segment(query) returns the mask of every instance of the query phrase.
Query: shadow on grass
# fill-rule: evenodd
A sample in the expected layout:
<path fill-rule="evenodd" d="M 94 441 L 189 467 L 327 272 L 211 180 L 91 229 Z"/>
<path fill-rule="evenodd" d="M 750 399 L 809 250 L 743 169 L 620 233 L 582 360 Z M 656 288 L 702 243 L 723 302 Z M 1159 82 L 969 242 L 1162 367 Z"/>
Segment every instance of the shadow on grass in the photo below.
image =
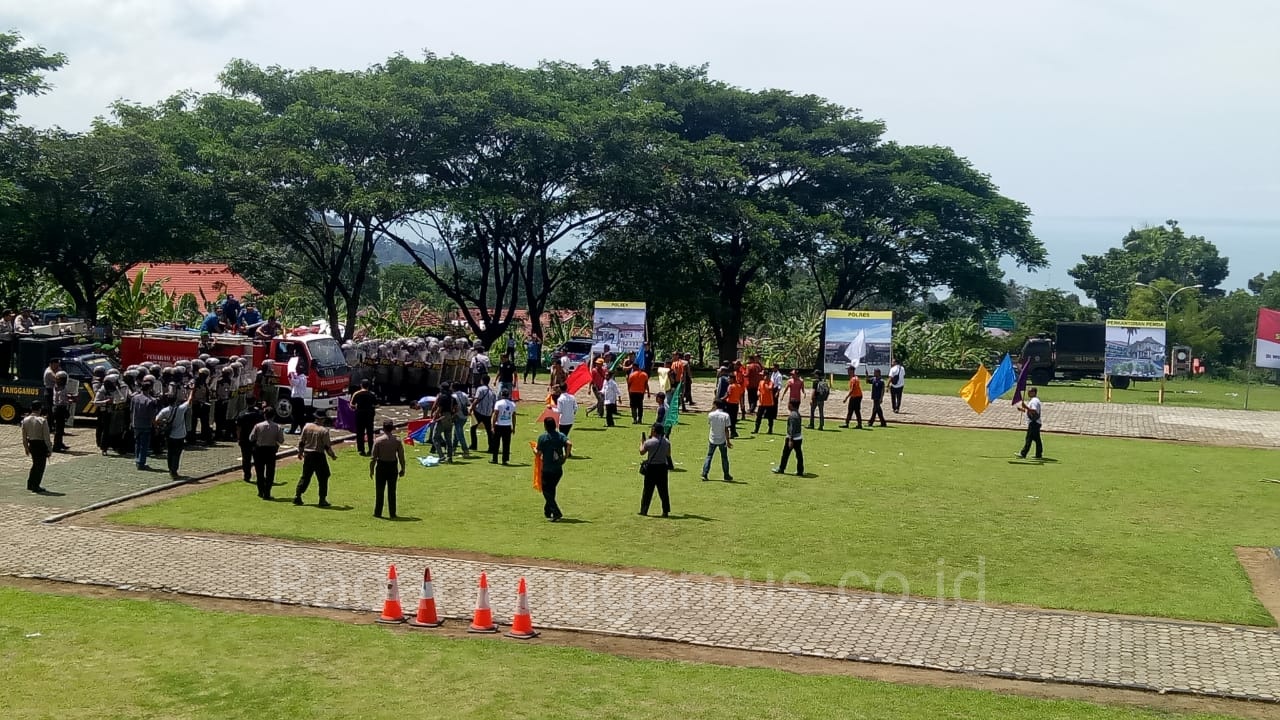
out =
<path fill-rule="evenodd" d="M 420 522 L 423 520 L 421 518 L 412 516 L 397 516 L 388 519 L 392 522 Z"/>
<path fill-rule="evenodd" d="M 339 511 L 337 512 L 349 511 L 353 509 L 353 506 L 347 505 L 332 505 L 328 507 L 315 506 L 317 510 L 326 511 Z"/>
<path fill-rule="evenodd" d="M 561 517 L 555 524 L 591 524 L 589 520 L 582 519 L 576 518 L 565 517 Z"/>
<path fill-rule="evenodd" d="M 693 514 L 674 514 L 665 519 L 672 520 L 693 520 L 707 522 L 712 522 L 717 521 L 715 518 Z"/>
<path fill-rule="evenodd" d="M 1048 464 L 1055 464 L 1059 462 L 1059 460 L 1052 458 L 1015 458 L 1007 460 L 1010 465 L 1029 465 L 1036 466 Z"/>

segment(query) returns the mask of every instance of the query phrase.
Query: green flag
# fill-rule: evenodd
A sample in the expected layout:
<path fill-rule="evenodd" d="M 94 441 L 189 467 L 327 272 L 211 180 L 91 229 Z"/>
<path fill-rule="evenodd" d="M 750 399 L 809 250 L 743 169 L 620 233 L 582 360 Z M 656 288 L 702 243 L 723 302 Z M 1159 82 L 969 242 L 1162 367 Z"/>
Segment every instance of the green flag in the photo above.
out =
<path fill-rule="evenodd" d="M 617 369 L 625 358 L 625 353 L 620 353 L 615 356 L 615 359 L 609 369 L 610 371 L 616 373 Z"/>
<path fill-rule="evenodd" d="M 681 383 L 677 383 L 673 389 L 667 400 L 668 408 L 663 424 L 665 433 L 669 436 L 671 430 L 678 423 L 679 417 Z"/>

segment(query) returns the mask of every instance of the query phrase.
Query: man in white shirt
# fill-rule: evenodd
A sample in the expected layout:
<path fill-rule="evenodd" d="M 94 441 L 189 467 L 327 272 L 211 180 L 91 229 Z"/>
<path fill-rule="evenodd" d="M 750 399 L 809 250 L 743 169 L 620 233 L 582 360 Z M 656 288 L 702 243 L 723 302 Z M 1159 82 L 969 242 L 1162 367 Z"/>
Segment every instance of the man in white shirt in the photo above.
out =
<path fill-rule="evenodd" d="M 701 475 L 702 481 L 707 481 L 713 456 L 717 448 L 720 450 L 723 478 L 725 482 L 732 482 L 727 449 L 732 448 L 732 442 L 730 437 L 731 419 L 726 409 L 726 404 L 724 400 L 716 400 L 715 409 L 708 415 L 709 435 L 709 444 Z"/>
<path fill-rule="evenodd" d="M 494 438 L 491 444 L 491 463 L 497 464 L 500 446 L 502 454 L 502 465 L 509 464 L 511 440 L 515 431 L 515 421 L 516 405 L 510 398 L 510 391 L 504 388 L 500 392 L 501 397 L 494 405 L 492 416 Z"/>
<path fill-rule="evenodd" d="M 564 387 L 560 385 L 559 390 L 559 394 L 556 400 L 556 409 L 560 416 L 558 432 L 568 436 L 575 421 L 578 404 L 575 397 L 566 391 Z"/>
<path fill-rule="evenodd" d="M 299 434 L 306 421 L 305 414 L 306 406 L 305 402 L 308 390 L 308 383 L 306 374 L 295 370 L 289 372 L 291 417 L 290 416 L 291 425 L 288 434 Z"/>
<path fill-rule="evenodd" d="M 1034 459 L 1043 459 L 1043 448 L 1041 439 L 1042 413 L 1042 403 L 1038 396 L 1038 388 L 1032 387 L 1028 391 L 1029 400 L 1024 401 L 1019 407 L 1019 412 L 1024 414 L 1027 424 L 1026 437 L 1023 449 L 1018 456 L 1025 459 L 1033 443 L 1036 449 Z"/>
<path fill-rule="evenodd" d="M 165 444 L 167 466 L 172 479 L 178 479 L 180 461 L 186 440 L 188 420 L 191 409 L 190 399 L 168 405 L 159 412 L 156 418 L 156 424 L 162 429 L 167 428 Z"/>
<path fill-rule="evenodd" d="M 899 413 L 905 384 L 905 369 L 895 357 L 892 362 L 889 372 L 889 388 L 891 399 L 892 412 Z"/>

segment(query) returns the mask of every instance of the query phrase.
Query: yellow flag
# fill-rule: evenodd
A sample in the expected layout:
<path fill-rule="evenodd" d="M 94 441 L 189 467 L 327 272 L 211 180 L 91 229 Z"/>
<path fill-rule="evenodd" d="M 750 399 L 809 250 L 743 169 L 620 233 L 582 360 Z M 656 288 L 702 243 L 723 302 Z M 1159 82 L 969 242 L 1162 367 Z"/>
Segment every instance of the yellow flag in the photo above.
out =
<path fill-rule="evenodd" d="M 991 375 L 984 365 L 980 365 L 979 369 L 967 384 L 960 390 L 959 394 L 974 411 L 980 414 L 988 407 L 989 403 L 987 385 Z"/>

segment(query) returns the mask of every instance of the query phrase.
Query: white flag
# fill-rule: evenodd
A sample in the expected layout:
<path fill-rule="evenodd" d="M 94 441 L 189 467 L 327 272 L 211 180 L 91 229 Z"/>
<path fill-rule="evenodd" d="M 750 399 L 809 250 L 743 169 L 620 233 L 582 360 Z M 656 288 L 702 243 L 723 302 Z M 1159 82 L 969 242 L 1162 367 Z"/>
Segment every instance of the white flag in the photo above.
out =
<path fill-rule="evenodd" d="M 847 347 L 845 351 L 845 355 L 851 364 L 857 369 L 866 353 L 866 345 L 865 330 L 860 330 L 855 338 Z"/>

